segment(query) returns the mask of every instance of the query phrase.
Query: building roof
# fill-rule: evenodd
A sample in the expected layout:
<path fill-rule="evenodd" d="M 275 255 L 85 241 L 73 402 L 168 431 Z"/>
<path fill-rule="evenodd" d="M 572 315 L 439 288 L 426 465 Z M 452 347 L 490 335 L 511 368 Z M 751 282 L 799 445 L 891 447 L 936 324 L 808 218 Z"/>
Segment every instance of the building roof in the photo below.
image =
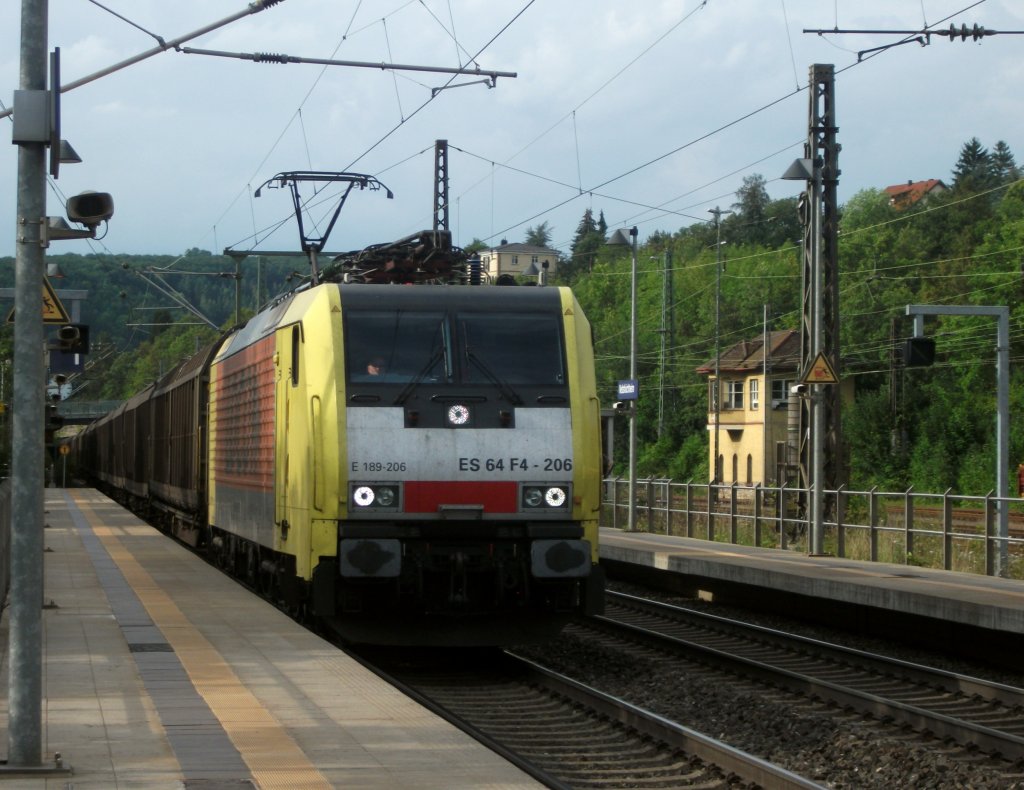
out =
<path fill-rule="evenodd" d="M 720 357 L 718 367 L 721 374 L 745 374 L 761 371 L 764 366 L 764 336 L 759 336 L 754 339 L 742 341 L 723 352 Z M 769 332 L 768 349 L 768 371 L 796 371 L 800 364 L 800 336 L 795 329 Z M 715 370 L 715 361 L 713 357 L 709 362 L 697 368 L 696 372 L 705 375 L 713 375 Z"/>
<path fill-rule="evenodd" d="M 521 243 L 503 243 L 501 245 L 483 250 L 481 252 L 500 253 L 511 253 L 559 256 L 559 251 L 546 247 Z"/>
<path fill-rule="evenodd" d="M 884 189 L 885 193 L 889 195 L 891 204 L 896 207 L 902 208 L 913 204 L 935 191 L 941 192 L 947 189 L 946 185 L 939 179 L 930 179 L 923 181 L 909 181 L 905 184 L 889 186 Z"/>

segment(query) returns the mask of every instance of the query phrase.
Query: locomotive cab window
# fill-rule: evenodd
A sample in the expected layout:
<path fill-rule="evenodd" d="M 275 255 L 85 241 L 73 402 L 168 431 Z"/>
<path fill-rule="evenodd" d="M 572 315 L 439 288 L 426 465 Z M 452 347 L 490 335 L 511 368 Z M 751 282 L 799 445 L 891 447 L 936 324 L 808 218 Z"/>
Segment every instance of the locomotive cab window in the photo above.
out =
<path fill-rule="evenodd" d="M 301 334 L 299 325 L 297 324 L 292 327 L 291 346 L 291 382 L 293 386 L 297 386 L 299 382 L 299 366 L 301 351 Z"/>
<path fill-rule="evenodd" d="M 444 313 L 428 311 L 369 311 L 360 310 L 347 312 L 345 327 L 345 348 L 348 379 L 354 383 L 404 384 L 414 380 L 429 382 L 449 381 L 451 376 L 451 357 Z"/>
<path fill-rule="evenodd" d="M 513 386 L 534 386 L 547 387 L 566 384 L 562 347 L 562 334 L 558 317 L 549 314 L 463 313 L 459 317 L 462 348 L 462 380 L 468 384 L 481 384 L 494 383 L 496 379 Z"/>

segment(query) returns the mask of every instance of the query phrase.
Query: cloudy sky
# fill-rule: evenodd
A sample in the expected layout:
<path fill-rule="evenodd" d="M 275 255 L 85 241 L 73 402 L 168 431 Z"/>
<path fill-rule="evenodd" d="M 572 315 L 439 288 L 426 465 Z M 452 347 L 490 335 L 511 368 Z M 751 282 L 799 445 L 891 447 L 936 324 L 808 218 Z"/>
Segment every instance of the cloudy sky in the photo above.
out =
<path fill-rule="evenodd" d="M 859 60 L 858 51 L 900 41 L 904 35 L 813 35 L 803 29 L 916 30 L 975 24 L 999 31 L 1024 31 L 1024 3 L 1014 0 L 639 0 L 286 0 L 192 40 L 182 46 L 233 53 L 271 52 L 298 57 L 442 67 L 477 65 L 485 71 L 517 72 L 491 88 L 467 76 L 304 64 L 266 65 L 243 60 L 167 51 L 63 94 L 63 135 L 84 159 L 63 168 L 49 195 L 49 214 L 63 214 L 62 197 L 92 188 L 113 194 L 117 211 L 102 242 L 57 242 L 53 251 L 180 254 L 189 248 L 297 250 L 298 234 L 287 190 L 254 190 L 280 171 L 352 171 L 374 175 L 395 193 L 392 201 L 379 192 L 352 194 L 328 242 L 328 250 L 348 250 L 401 237 L 432 225 L 434 140 L 449 140 L 450 221 L 457 243 L 523 241 L 527 228 L 547 221 L 553 246 L 566 251 L 585 209 L 603 210 L 610 226 L 637 224 L 642 237 L 708 220 L 708 208 L 730 206 L 745 176 L 762 173 L 774 198 L 797 193 L 796 185 L 777 178 L 801 152 L 808 121 L 807 77 L 811 63 L 835 64 L 841 202 L 862 189 L 927 178 L 948 179 L 963 142 L 976 135 L 988 147 L 1004 139 L 1024 164 L 1024 36 L 1005 34 L 967 42 L 934 36 L 929 47 L 910 42 Z M 60 50 L 65 84 L 167 42 L 245 10 L 245 0 L 51 0 L 49 42 Z M 9 108 L 18 85 L 19 2 L 0 3 L 0 101 Z M 17 147 L 0 145 L 0 256 L 14 254 Z M 334 190 L 319 194 L 306 223 L 321 230 Z"/>

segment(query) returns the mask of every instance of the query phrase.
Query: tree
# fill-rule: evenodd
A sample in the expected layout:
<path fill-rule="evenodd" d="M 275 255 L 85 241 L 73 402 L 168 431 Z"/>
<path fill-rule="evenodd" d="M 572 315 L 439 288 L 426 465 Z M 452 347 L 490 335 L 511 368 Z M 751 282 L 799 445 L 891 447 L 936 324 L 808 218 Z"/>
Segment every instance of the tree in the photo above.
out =
<path fill-rule="evenodd" d="M 973 137 L 962 146 L 958 160 L 953 170 L 953 189 L 962 192 L 978 192 L 986 189 L 994 183 L 992 157 L 988 150 L 981 144 L 977 137 Z"/>
<path fill-rule="evenodd" d="M 1005 141 L 998 140 L 991 153 L 991 164 L 994 177 L 1002 184 L 1019 180 L 1021 176 L 1021 172 L 1015 161 L 1014 155 Z"/>
<path fill-rule="evenodd" d="M 742 185 L 736 192 L 737 202 L 731 204 L 736 213 L 729 223 L 733 225 L 728 235 L 734 243 L 762 244 L 766 230 L 767 211 L 770 201 L 765 185 L 765 178 L 759 174 L 744 177 Z"/>
<path fill-rule="evenodd" d="M 552 231 L 547 220 L 534 227 L 527 227 L 525 244 L 541 247 L 547 247 L 550 243 Z"/>
<path fill-rule="evenodd" d="M 488 245 L 482 240 L 475 236 L 470 243 L 463 248 L 468 254 L 472 255 L 488 248 Z"/>
<path fill-rule="evenodd" d="M 561 268 L 562 275 L 570 281 L 580 272 L 584 270 L 592 270 L 598 251 L 605 240 L 605 234 L 607 227 L 602 211 L 599 221 L 595 221 L 592 210 L 588 208 L 581 219 L 570 247 L 570 259 Z"/>

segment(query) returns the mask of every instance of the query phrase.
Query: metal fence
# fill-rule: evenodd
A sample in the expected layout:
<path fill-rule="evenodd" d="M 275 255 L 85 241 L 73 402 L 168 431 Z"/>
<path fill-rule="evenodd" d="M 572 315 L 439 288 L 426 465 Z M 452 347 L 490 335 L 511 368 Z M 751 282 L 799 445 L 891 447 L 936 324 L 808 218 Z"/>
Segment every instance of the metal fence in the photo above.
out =
<path fill-rule="evenodd" d="M 886 492 L 876 489 L 856 491 L 843 488 L 825 491 L 824 552 L 841 558 L 886 562 L 1024 579 L 1024 499 L 957 495 L 952 493 Z M 808 550 L 807 489 L 680 482 L 665 479 L 642 479 L 636 483 L 635 528 L 640 531 L 769 548 Z M 607 478 L 603 485 L 601 526 L 625 528 L 628 522 L 628 481 L 624 478 Z M 998 536 L 998 507 L 1007 507 L 1009 530 L 1007 538 Z"/>

